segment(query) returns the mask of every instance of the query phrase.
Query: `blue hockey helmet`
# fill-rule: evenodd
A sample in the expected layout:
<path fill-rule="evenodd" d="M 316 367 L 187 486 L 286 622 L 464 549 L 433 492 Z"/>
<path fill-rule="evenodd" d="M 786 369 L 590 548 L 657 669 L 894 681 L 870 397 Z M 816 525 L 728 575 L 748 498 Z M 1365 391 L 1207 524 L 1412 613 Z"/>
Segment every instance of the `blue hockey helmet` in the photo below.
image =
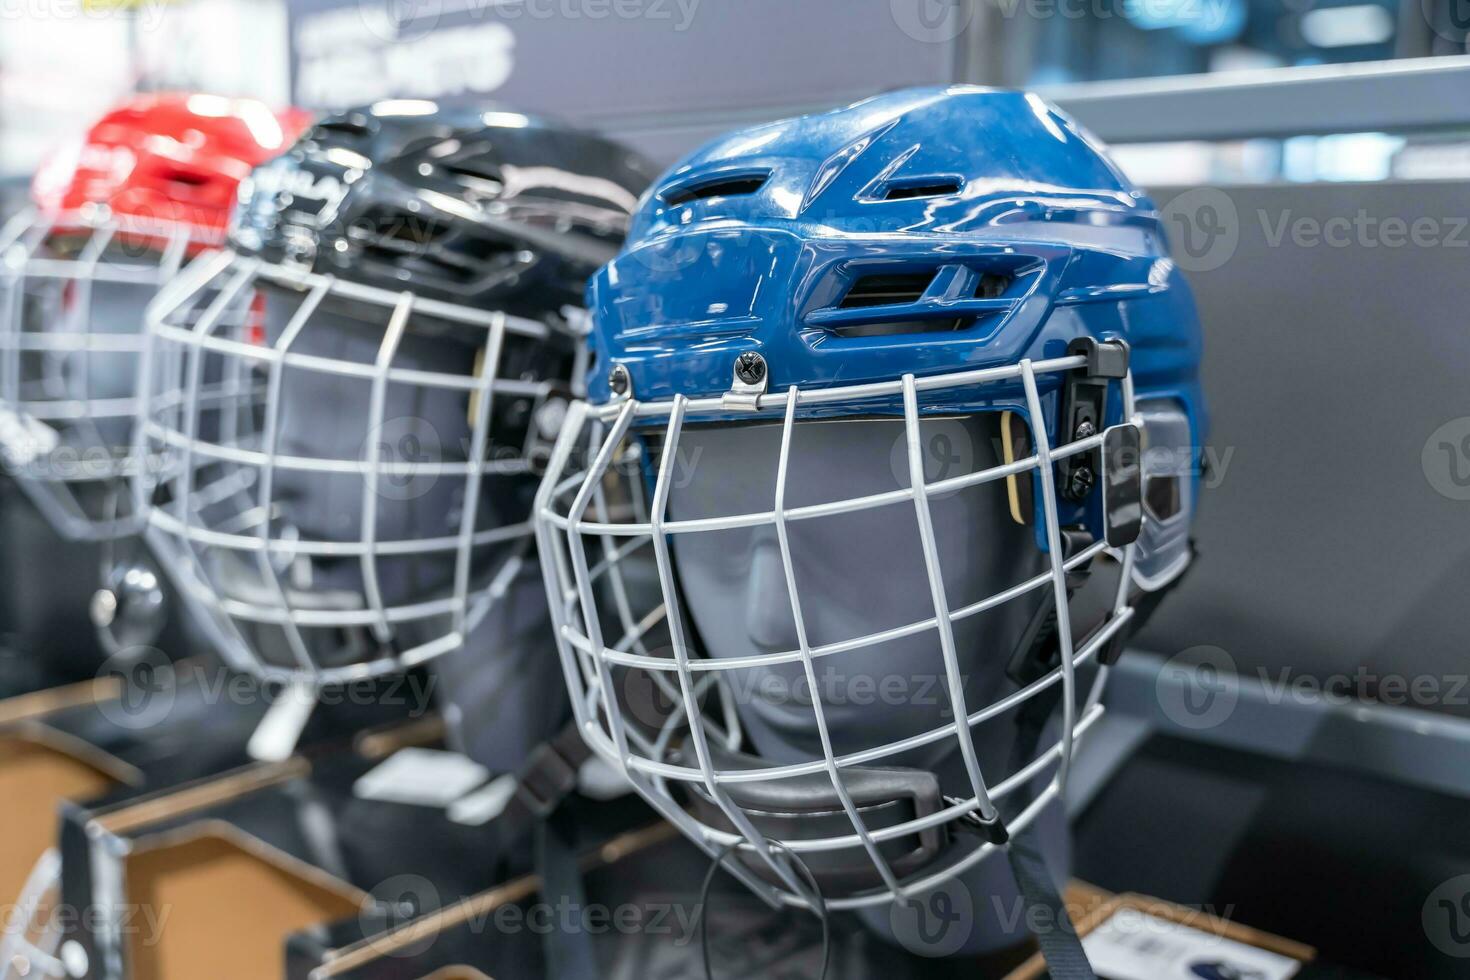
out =
<path fill-rule="evenodd" d="M 1155 207 L 1076 124 L 1035 95 L 967 86 L 894 92 L 836 111 L 773 123 L 717 139 L 667 172 L 644 197 L 623 251 L 592 279 L 589 398 L 571 409 L 535 506 L 544 567 L 574 705 L 591 745 L 624 768 L 643 795 L 713 854 L 738 849 L 730 869 L 771 899 L 810 905 L 814 880 L 832 908 L 876 907 L 976 872 L 998 841 L 1055 811 L 1077 741 L 1097 719 L 1104 666 L 1156 597 L 1187 565 L 1204 415 L 1199 320 Z M 1037 736 L 999 727 L 1001 718 L 1028 719 Z"/>

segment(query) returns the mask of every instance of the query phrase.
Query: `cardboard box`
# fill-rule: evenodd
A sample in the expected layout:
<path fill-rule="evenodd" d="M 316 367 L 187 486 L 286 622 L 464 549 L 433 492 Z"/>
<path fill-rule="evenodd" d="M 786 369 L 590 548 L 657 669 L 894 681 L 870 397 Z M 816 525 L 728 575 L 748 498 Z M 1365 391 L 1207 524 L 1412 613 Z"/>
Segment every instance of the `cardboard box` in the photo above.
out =
<path fill-rule="evenodd" d="M 26 883 L 35 864 L 55 842 L 58 809 L 64 802 L 81 802 L 101 797 L 113 788 L 134 782 L 139 776 L 134 768 L 95 747 L 30 721 L 0 729 L 0 800 L 8 801 L 4 833 L 0 835 L 0 902 L 14 902 Z"/>

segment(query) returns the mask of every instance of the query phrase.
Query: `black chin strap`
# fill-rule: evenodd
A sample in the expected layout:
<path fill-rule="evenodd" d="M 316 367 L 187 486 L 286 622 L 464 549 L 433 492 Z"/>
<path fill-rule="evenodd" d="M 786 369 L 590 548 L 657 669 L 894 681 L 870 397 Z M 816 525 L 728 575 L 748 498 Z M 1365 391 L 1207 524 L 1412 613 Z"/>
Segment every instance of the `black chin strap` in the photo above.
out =
<path fill-rule="evenodd" d="M 992 825 L 976 820 L 969 825 L 999 844 L 1003 844 L 1030 921 L 1042 925 L 1035 934 L 1052 980 L 1097 980 L 1079 936 L 1043 858 L 1044 850 L 1034 824 L 1009 838 L 999 814 Z M 1032 618 L 1007 670 L 1012 680 L 1023 687 L 1040 679 L 1061 664 L 1054 592 L 1048 591 Z M 1009 771 L 1018 772 L 1035 758 L 1044 730 L 1064 695 L 1063 684 L 1054 684 L 1022 706 L 1016 716 L 1017 731 L 1012 747 Z M 1098 657 L 1103 665 L 1115 662 L 1126 639 L 1141 629 L 1164 595 L 1178 583 L 1178 579 L 1154 593 L 1134 592 L 1131 603 L 1135 611 L 1128 629 L 1119 631 Z M 1090 535 L 1080 529 L 1065 528 L 1061 534 L 1064 556 L 1070 557 L 1093 543 Z M 1085 584 L 1091 569 L 1083 565 L 1067 573 L 1067 600 Z M 1082 632 L 1085 638 L 1107 623 L 1107 617 L 1100 623 Z"/>
<path fill-rule="evenodd" d="M 1003 845 L 1026 910 L 1027 921 L 1035 924 L 1034 933 L 1052 980 L 1096 980 L 1083 945 L 1044 859 L 1044 849 L 1035 822 L 1010 837 L 998 814 L 994 830 L 981 823 Z M 1008 676 L 1023 688 L 1059 667 L 1061 659 L 1055 593 L 1048 590 L 1025 630 L 1008 667 Z M 1063 685 L 1055 683 L 1018 708 L 1008 771 L 1018 772 L 1035 758 L 1044 730 L 1063 697 Z M 1079 528 L 1062 528 L 1063 556 L 1069 558 L 1092 544 L 1092 536 Z M 1086 583 L 1091 567 L 1084 565 L 1066 573 L 1067 600 Z"/>
<path fill-rule="evenodd" d="M 532 841 L 534 866 L 541 882 L 541 897 L 555 915 L 564 907 L 572 920 L 570 929 L 548 929 L 542 940 L 548 980 L 597 980 L 598 972 L 591 934 L 581 919 L 587 907 L 579 858 L 575 818 L 560 806 L 576 787 L 579 768 L 592 756 L 575 725 L 569 724 L 551 740 L 535 747 L 517 776 L 517 790 L 497 820 L 502 842 Z"/>
<path fill-rule="evenodd" d="M 537 825 L 533 838 L 535 866 L 541 880 L 541 898 L 558 912 L 565 902 L 571 928 L 565 931 L 558 929 L 548 930 L 543 939 L 543 950 L 548 980 L 594 980 L 599 975 L 590 933 L 583 919 L 587 907 L 577 845 L 576 822 L 568 812 L 562 810 L 552 814 Z"/>
<path fill-rule="evenodd" d="M 1024 904 L 1030 921 L 1037 923 L 1036 938 L 1052 980 L 1097 980 L 1075 926 L 1044 861 L 1040 844 L 1033 829 L 1029 828 L 1011 839 L 1006 852 Z"/>
<path fill-rule="evenodd" d="M 1026 909 L 1027 921 L 1036 924 L 1035 935 L 1052 980 L 1096 980 L 1079 935 L 1044 859 L 1044 848 L 1035 822 L 1011 837 L 1004 848 Z M 1018 771 L 1034 758 L 1046 723 L 1061 699 L 1061 685 L 1055 684 L 1019 711 L 1010 771 Z"/>
<path fill-rule="evenodd" d="M 1034 824 L 1012 836 L 1000 814 L 988 823 L 974 814 L 955 827 L 984 837 L 1001 848 L 1005 853 L 1017 884 L 1024 908 L 1024 921 L 1033 924 L 1033 933 L 1047 966 L 1048 975 L 1055 980 L 1097 980 L 1061 895 L 1044 861 L 1044 849 Z"/>
<path fill-rule="evenodd" d="M 1006 855 L 1024 905 L 1025 921 L 1033 924 L 1033 934 L 1040 948 L 1051 980 L 1097 980 L 1077 931 L 1044 858 L 1045 850 L 1035 823 L 1012 835 L 999 812 L 992 821 L 983 821 L 976 813 L 954 826 L 984 837 L 1001 848 Z M 1060 699 L 1056 684 L 1021 709 L 1017 722 L 1017 732 L 1012 748 L 1011 771 L 1016 771 L 1033 760 L 1045 723 Z"/>

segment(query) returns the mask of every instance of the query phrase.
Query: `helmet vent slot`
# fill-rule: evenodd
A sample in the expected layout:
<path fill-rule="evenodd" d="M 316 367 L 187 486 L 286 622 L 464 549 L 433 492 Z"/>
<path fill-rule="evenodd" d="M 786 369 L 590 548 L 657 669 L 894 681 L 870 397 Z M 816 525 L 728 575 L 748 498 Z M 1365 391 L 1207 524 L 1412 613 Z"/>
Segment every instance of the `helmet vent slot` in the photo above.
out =
<path fill-rule="evenodd" d="M 315 128 L 313 136 L 318 139 L 337 137 L 344 137 L 356 139 L 368 136 L 370 132 L 368 125 L 364 122 L 353 119 L 337 119 L 319 123 Z"/>
<path fill-rule="evenodd" d="M 467 236 L 461 245 L 463 251 L 477 261 L 489 261 L 517 251 L 517 246 L 506 240 L 495 238 L 475 236 Z"/>
<path fill-rule="evenodd" d="M 862 276 L 853 283 L 839 304 L 840 308 L 847 309 L 893 305 L 908 305 L 918 301 L 936 277 L 936 269 L 916 273 L 880 274 Z"/>
<path fill-rule="evenodd" d="M 168 182 L 182 188 L 196 188 L 205 186 L 210 183 L 210 179 L 207 175 L 180 170 L 168 172 L 164 177 Z"/>
<path fill-rule="evenodd" d="M 445 171 L 453 176 L 477 180 L 494 182 L 500 184 L 504 182 L 504 176 L 500 168 L 489 154 L 482 151 L 478 153 L 462 153 L 451 159 L 444 161 L 441 165 Z"/>
<path fill-rule="evenodd" d="M 828 328 L 830 332 L 840 337 L 851 338 L 904 335 L 908 334 L 956 332 L 967 328 L 974 322 L 972 317 L 950 317 L 946 318 L 915 318 L 837 325 Z"/>
<path fill-rule="evenodd" d="M 726 176 L 677 188 L 664 193 L 663 199 L 667 205 L 674 207 L 695 201 L 721 197 L 747 196 L 755 193 L 761 189 L 769 178 L 770 173 L 763 173 Z"/>
<path fill-rule="evenodd" d="M 1001 298 L 1011 286 L 1013 278 L 1008 274 L 987 272 L 982 275 L 976 289 L 975 296 L 982 299 L 994 299 Z"/>
<path fill-rule="evenodd" d="M 966 330 L 983 321 L 993 323 L 1011 314 L 1042 266 L 1014 256 L 986 257 L 960 262 L 947 262 L 926 268 L 916 261 L 884 268 L 881 272 L 872 264 L 835 269 L 816 292 L 815 305 L 804 317 L 807 323 L 844 337 L 865 337 L 914 333 L 937 333 Z"/>
<path fill-rule="evenodd" d="M 405 211 L 377 208 L 369 211 L 353 222 L 353 237 L 400 251 L 403 246 L 416 247 L 426 245 L 443 236 L 450 229 L 447 225 Z"/>
<path fill-rule="evenodd" d="M 1153 517 L 1160 521 L 1166 521 L 1178 514 L 1182 508 L 1182 495 L 1179 476 L 1170 475 L 1147 477 L 1144 500 L 1146 508 Z"/>
<path fill-rule="evenodd" d="M 882 199 L 886 201 L 946 196 L 957 194 L 963 185 L 963 181 L 958 177 L 924 177 L 891 182 L 885 188 Z"/>

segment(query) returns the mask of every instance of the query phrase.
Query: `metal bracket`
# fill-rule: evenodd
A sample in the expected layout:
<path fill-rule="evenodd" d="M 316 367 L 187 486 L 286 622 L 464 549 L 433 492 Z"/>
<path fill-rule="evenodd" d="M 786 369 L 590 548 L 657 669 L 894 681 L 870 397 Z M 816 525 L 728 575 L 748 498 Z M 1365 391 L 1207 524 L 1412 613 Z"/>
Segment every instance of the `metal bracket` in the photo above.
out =
<path fill-rule="evenodd" d="M 952 825 L 955 831 L 971 834 L 981 837 L 998 846 L 1005 846 L 1010 840 L 1009 830 L 998 811 L 992 820 L 986 821 L 977 812 L 971 811 L 963 816 Z M 964 801 L 957 797 L 947 796 L 943 800 L 950 805 L 956 805 Z"/>
<path fill-rule="evenodd" d="M 1056 441 L 1059 446 L 1093 436 L 1103 430 L 1109 381 L 1127 377 L 1130 352 L 1125 341 L 1120 340 L 1100 342 L 1089 336 L 1074 340 L 1068 347 L 1068 356 L 1083 355 L 1086 359 L 1086 365 L 1069 372 L 1063 389 Z M 1085 499 L 1099 482 L 1102 466 L 1102 453 L 1096 450 L 1070 455 L 1059 461 L 1057 485 L 1060 496 L 1073 502 Z"/>
<path fill-rule="evenodd" d="M 754 352 L 745 352 L 737 357 L 733 368 L 731 389 L 722 396 L 723 407 L 730 410 L 754 412 L 760 410 L 760 398 L 767 393 L 769 381 L 769 371 L 763 356 Z"/>

